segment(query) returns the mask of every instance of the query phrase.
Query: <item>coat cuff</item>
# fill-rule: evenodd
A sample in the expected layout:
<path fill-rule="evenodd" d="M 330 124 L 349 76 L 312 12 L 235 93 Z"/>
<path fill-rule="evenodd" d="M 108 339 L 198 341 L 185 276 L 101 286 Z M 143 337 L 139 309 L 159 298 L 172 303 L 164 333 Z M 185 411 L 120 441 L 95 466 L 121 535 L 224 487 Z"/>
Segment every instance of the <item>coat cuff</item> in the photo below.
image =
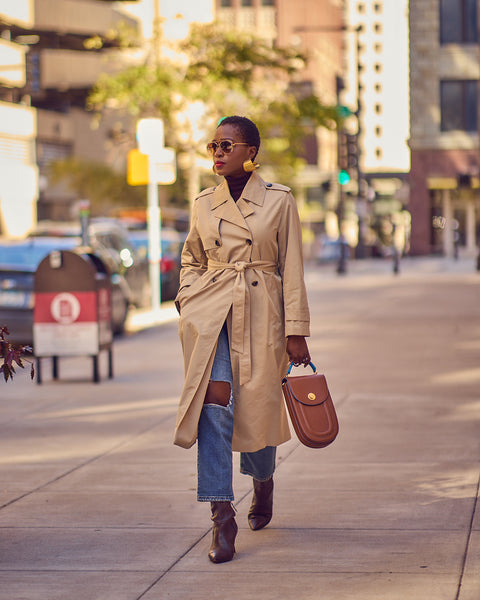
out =
<path fill-rule="evenodd" d="M 310 325 L 309 321 L 303 321 L 294 320 L 290 321 L 286 321 L 285 326 L 285 333 L 286 337 L 293 335 L 298 335 L 306 337 L 310 337 Z"/>

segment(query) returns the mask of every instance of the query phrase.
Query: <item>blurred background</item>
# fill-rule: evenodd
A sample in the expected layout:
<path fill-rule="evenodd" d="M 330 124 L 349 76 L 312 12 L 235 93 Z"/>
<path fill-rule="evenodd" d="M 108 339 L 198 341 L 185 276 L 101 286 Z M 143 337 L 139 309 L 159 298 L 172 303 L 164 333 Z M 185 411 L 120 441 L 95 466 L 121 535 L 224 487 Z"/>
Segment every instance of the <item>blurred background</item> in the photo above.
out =
<path fill-rule="evenodd" d="M 394 253 L 416 255 L 477 255 L 480 235 L 479 150 L 479 96 L 480 62 L 478 0 L 279 0 L 153 0 L 123 1 L 95 0 L 0 0 L 0 238 L 23 238 L 37 231 L 40 223 L 80 222 L 82 211 L 93 218 L 109 218 L 131 232 L 146 229 L 146 186 L 135 170 L 136 129 L 139 118 L 162 118 L 166 145 L 175 151 L 175 182 L 157 186 L 163 226 L 180 246 L 188 226 L 190 203 L 199 190 L 216 183 L 205 148 L 220 116 L 243 113 L 258 123 L 263 138 L 259 158 L 262 176 L 293 187 L 303 226 L 306 259 L 319 264 L 336 259 L 343 250 L 350 259 L 389 257 Z"/>

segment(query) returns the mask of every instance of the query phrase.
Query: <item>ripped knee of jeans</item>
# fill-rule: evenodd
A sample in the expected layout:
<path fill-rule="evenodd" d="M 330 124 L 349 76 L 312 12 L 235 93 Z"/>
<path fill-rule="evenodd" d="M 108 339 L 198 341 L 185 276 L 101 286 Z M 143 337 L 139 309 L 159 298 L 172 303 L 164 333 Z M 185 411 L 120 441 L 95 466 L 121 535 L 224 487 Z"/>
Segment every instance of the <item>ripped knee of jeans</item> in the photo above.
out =
<path fill-rule="evenodd" d="M 204 400 L 204 404 L 215 404 L 226 407 L 229 405 L 231 394 L 231 387 L 229 382 L 225 381 L 214 381 L 210 380 L 208 384 Z"/>

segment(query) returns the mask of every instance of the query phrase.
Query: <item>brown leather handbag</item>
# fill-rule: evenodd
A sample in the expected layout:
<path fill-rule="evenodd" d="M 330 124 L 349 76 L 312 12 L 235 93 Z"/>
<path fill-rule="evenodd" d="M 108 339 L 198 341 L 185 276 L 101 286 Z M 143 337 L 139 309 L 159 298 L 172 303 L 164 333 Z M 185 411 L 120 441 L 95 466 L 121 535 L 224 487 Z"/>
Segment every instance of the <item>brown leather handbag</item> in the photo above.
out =
<path fill-rule="evenodd" d="M 317 373 L 316 367 L 310 362 L 313 373 L 305 376 L 288 376 L 295 363 L 291 362 L 286 375 L 282 380 L 282 389 L 291 421 L 297 436 L 301 443 L 312 448 L 322 448 L 332 443 L 338 434 L 338 422 L 336 413 L 326 380 L 325 376 Z"/>

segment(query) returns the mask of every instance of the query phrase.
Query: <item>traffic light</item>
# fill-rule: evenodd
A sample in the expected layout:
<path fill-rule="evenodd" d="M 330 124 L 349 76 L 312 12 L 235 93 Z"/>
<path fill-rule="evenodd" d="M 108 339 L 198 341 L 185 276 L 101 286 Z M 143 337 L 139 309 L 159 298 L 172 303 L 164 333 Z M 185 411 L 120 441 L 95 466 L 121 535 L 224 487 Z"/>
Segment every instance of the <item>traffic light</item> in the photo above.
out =
<path fill-rule="evenodd" d="M 358 167 L 358 158 L 359 160 L 358 151 L 358 138 L 357 134 L 349 134 L 345 134 L 346 140 L 347 169 L 354 169 Z"/>
<path fill-rule="evenodd" d="M 342 130 L 338 130 L 337 149 L 337 162 L 339 169 L 344 170 L 348 169 L 348 164 L 347 141 L 347 133 Z"/>
<path fill-rule="evenodd" d="M 347 170 L 341 169 L 338 174 L 337 178 L 339 185 L 344 186 L 342 185 L 347 185 L 350 181 L 350 175 Z"/>
<path fill-rule="evenodd" d="M 338 133 L 338 167 L 342 170 L 352 170 L 357 168 L 359 163 L 359 157 L 358 138 L 357 134 L 351 134 L 341 130 Z"/>

